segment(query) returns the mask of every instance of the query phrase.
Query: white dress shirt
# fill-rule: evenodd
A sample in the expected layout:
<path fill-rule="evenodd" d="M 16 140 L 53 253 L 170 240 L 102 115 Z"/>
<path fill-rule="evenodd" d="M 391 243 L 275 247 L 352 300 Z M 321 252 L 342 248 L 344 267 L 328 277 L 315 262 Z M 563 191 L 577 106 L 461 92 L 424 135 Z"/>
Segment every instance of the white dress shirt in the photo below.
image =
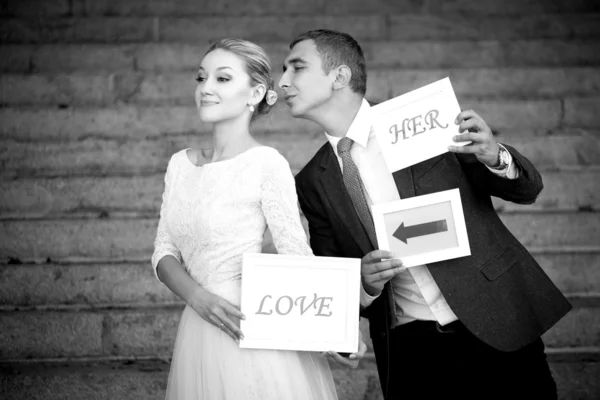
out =
<path fill-rule="evenodd" d="M 371 205 L 401 200 L 392 175 L 389 171 L 382 155 L 375 133 L 371 128 L 372 122 L 370 106 L 364 98 L 362 104 L 346 135 L 355 142 L 351 149 L 351 156 L 358 169 L 363 185 L 367 203 Z M 391 281 L 396 309 L 396 322 L 394 326 L 417 320 L 429 320 L 436 321 L 443 326 L 458 319 L 450 308 L 426 265 L 422 265 L 409 268 L 396 275 Z M 508 179 L 513 179 L 519 176 L 510 156 L 508 167 L 500 171 L 489 169 L 494 173 Z M 343 171 L 342 160 L 337 151 L 337 145 L 341 138 L 329 135 L 325 132 L 326 137 L 331 145 L 340 165 Z M 361 284 L 361 306 L 368 307 L 378 296 L 373 297 L 366 293 Z"/>

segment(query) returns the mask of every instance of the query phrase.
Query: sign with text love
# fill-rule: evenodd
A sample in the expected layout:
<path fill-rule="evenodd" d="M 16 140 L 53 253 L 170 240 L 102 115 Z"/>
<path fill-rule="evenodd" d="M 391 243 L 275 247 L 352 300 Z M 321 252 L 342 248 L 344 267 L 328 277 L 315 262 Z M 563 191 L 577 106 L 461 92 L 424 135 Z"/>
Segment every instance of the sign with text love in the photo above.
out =
<path fill-rule="evenodd" d="M 390 172 L 394 172 L 447 152 L 450 145 L 465 145 L 471 142 L 453 142 L 452 137 L 459 134 L 458 126 L 454 122 L 461 110 L 448 77 L 438 81 L 371 107 L 373 118 L 373 128 L 382 151 L 383 156 Z"/>
<path fill-rule="evenodd" d="M 245 339 L 240 340 L 240 348 L 271 349 L 309 351 L 331 351 L 352 353 L 358 351 L 360 292 L 360 259 L 268 254 L 255 254 L 245 253 L 243 257 L 241 295 L 241 310 L 247 319 L 240 321 L 240 327 Z"/>
<path fill-rule="evenodd" d="M 373 217 L 379 249 L 393 252 L 396 258 L 400 258 L 406 267 L 411 267 L 470 255 L 470 249 L 459 189 L 444 191 L 372 206 Z"/>

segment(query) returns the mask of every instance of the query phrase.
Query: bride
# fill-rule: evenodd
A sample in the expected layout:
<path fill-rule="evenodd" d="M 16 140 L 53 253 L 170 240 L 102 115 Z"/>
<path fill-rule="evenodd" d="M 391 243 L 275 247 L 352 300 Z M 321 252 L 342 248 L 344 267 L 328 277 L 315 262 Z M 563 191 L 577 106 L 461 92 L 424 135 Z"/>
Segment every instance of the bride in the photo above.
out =
<path fill-rule="evenodd" d="M 269 228 L 279 254 L 312 255 L 300 220 L 294 181 L 287 161 L 273 148 L 261 145 L 250 135 L 249 126 L 253 117 L 267 112 L 276 100 L 268 57 L 262 48 L 250 42 L 238 39 L 223 39 L 210 47 L 202 60 L 197 79 L 195 98 L 200 118 L 204 122 L 213 124 L 213 150 L 185 149 L 173 155 L 168 164 L 152 263 L 158 278 L 186 303 L 179 325 L 168 382 L 166 399 L 190 400 L 291 399 L 305 400 L 337 399 L 333 378 L 325 356 L 318 353 L 287 351 L 240 349 L 237 343 L 243 334 L 239 328 L 239 320 L 244 318 L 239 309 L 242 253 L 261 251 L 264 231 Z M 340 356 L 330 351 L 328 355 L 339 361 Z M 351 357 L 357 361 L 365 349 Z"/>

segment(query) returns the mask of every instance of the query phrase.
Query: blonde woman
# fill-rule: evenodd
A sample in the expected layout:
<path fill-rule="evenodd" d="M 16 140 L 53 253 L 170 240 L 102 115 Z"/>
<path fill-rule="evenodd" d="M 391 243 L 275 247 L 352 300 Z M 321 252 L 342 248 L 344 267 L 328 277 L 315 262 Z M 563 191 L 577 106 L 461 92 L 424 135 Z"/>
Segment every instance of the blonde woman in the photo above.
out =
<path fill-rule="evenodd" d="M 238 323 L 243 316 L 239 309 L 242 254 L 246 252 L 261 252 L 264 230 L 270 229 L 279 254 L 313 255 L 300 221 L 294 180 L 288 162 L 273 148 L 261 145 L 250 135 L 250 121 L 257 115 L 266 113 L 276 100 L 268 58 L 263 49 L 252 43 L 237 39 L 224 39 L 211 46 L 200 64 L 195 97 L 200 119 L 213 125 L 213 149 L 185 149 L 173 155 L 168 165 L 152 264 L 159 279 L 187 303 L 181 317 L 170 371 L 166 398 L 193 400 L 289 399 L 308 400 L 336 399 L 335 386 L 326 357 L 320 353 L 240 349 L 237 342 L 242 335 Z"/>

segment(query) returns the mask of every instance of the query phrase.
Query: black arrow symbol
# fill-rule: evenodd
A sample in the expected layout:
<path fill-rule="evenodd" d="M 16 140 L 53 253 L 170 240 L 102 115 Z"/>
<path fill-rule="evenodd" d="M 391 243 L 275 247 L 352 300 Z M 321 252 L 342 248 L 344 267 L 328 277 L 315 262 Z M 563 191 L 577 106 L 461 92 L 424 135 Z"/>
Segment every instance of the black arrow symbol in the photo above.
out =
<path fill-rule="evenodd" d="M 416 237 L 428 235 L 441 232 L 444 232 L 448 230 L 447 223 L 445 219 L 436 221 L 404 227 L 404 221 L 393 234 L 394 237 L 400 240 L 406 244 L 408 239 Z"/>

